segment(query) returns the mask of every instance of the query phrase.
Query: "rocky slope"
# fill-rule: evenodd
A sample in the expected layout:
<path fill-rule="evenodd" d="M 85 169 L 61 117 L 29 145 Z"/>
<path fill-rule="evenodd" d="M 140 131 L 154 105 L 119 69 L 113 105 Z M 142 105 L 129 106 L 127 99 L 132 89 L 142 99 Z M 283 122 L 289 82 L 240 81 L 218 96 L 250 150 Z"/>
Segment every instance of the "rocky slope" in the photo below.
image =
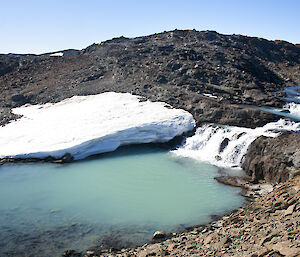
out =
<path fill-rule="evenodd" d="M 300 58 L 300 48 L 296 45 L 281 41 L 269 41 L 264 39 L 234 35 L 222 35 L 212 31 L 176 30 L 149 36 L 129 39 L 123 37 L 92 45 L 80 51 L 71 50 L 63 51 L 64 56 L 60 57 L 47 54 L 38 56 L 34 55 L 0 55 L 0 86 L 1 90 L 0 103 L 0 124 L 4 124 L 16 117 L 9 112 L 11 108 L 27 103 L 57 102 L 73 95 L 85 95 L 99 93 L 108 91 L 127 92 L 144 96 L 152 100 L 164 101 L 176 107 L 182 108 L 192 113 L 199 124 L 207 122 L 253 127 L 264 124 L 277 118 L 275 116 L 243 106 L 240 104 L 278 106 L 283 104 L 273 95 L 288 85 L 300 84 L 300 73 L 299 68 Z M 212 98 L 202 94 L 212 94 L 218 98 Z"/>

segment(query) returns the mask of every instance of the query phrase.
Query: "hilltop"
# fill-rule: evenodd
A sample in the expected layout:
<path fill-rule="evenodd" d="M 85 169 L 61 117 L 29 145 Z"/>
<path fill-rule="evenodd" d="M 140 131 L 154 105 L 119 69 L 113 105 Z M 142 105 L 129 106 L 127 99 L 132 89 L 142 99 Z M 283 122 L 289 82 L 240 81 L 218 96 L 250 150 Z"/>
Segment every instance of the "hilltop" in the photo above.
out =
<path fill-rule="evenodd" d="M 94 44 L 82 50 L 66 50 L 59 53 L 52 53 L 40 55 L 0 55 L 0 82 L 1 92 L 0 101 L 1 125 L 16 117 L 11 114 L 10 109 L 27 103 L 35 104 L 50 102 L 57 102 L 74 95 L 87 95 L 110 91 L 131 93 L 146 97 L 147 99 L 166 102 L 177 108 L 182 108 L 192 113 L 199 125 L 206 122 L 253 127 L 262 125 L 277 118 L 272 115 L 244 106 L 245 105 L 268 106 L 279 106 L 283 104 L 275 95 L 288 85 L 300 84 L 300 73 L 299 69 L 300 57 L 300 46 L 283 41 L 270 41 L 260 38 L 237 35 L 223 35 L 213 31 L 176 30 L 143 37 L 131 38 L 119 37 L 98 44 Z"/>

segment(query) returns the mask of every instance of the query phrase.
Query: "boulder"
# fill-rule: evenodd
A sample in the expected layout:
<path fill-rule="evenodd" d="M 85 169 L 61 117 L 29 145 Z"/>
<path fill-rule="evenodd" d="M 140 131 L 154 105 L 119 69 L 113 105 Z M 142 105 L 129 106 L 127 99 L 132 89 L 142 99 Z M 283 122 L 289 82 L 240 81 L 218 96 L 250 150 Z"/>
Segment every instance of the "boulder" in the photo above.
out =
<path fill-rule="evenodd" d="M 157 231 L 153 234 L 152 239 L 157 240 L 158 239 L 162 239 L 166 238 L 167 235 L 166 232 L 162 231 Z"/>
<path fill-rule="evenodd" d="M 23 105 L 29 102 L 29 98 L 25 96 L 22 94 L 14 94 L 13 96 L 12 94 L 11 100 L 16 103 L 20 105 Z"/>

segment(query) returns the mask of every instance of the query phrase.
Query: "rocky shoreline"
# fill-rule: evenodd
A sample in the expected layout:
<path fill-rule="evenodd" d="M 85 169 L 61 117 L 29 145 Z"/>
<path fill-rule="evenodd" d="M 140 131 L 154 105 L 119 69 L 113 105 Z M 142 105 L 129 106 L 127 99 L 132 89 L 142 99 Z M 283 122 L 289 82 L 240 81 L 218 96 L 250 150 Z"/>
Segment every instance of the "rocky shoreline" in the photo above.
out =
<path fill-rule="evenodd" d="M 254 257 L 263 256 L 300 256 L 300 240 L 299 236 L 300 228 L 299 224 L 300 218 L 300 176 L 297 175 L 281 185 L 277 185 L 273 191 L 258 199 L 252 203 L 242 208 L 236 210 L 205 226 L 195 227 L 190 231 L 177 234 L 171 238 L 161 242 L 146 244 L 140 247 L 129 249 L 122 249 L 119 251 L 112 249 L 105 250 L 100 253 L 89 250 L 82 256 L 189 256 L 250 256 Z M 76 256 L 65 253 L 65 256 Z"/>

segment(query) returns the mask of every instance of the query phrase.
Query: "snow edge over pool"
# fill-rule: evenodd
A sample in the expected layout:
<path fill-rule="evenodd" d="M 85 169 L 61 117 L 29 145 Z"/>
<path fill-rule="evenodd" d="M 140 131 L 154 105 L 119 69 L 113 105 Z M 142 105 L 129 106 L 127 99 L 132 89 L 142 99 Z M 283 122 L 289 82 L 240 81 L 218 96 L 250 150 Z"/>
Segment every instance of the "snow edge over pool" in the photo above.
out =
<path fill-rule="evenodd" d="M 188 112 L 181 109 L 175 109 L 164 103 L 160 102 L 140 101 L 139 97 L 126 93 L 119 93 L 109 92 L 101 94 L 86 96 L 75 96 L 54 104 L 50 103 L 43 105 L 27 105 L 13 109 L 13 113 L 23 115 L 21 119 L 10 123 L 3 127 L 0 127 L 0 158 L 45 158 L 49 156 L 56 158 L 60 158 L 67 153 L 71 154 L 75 160 L 86 158 L 88 156 L 116 150 L 119 146 L 133 144 L 165 142 L 194 129 L 195 125 L 195 121 L 192 115 Z"/>

